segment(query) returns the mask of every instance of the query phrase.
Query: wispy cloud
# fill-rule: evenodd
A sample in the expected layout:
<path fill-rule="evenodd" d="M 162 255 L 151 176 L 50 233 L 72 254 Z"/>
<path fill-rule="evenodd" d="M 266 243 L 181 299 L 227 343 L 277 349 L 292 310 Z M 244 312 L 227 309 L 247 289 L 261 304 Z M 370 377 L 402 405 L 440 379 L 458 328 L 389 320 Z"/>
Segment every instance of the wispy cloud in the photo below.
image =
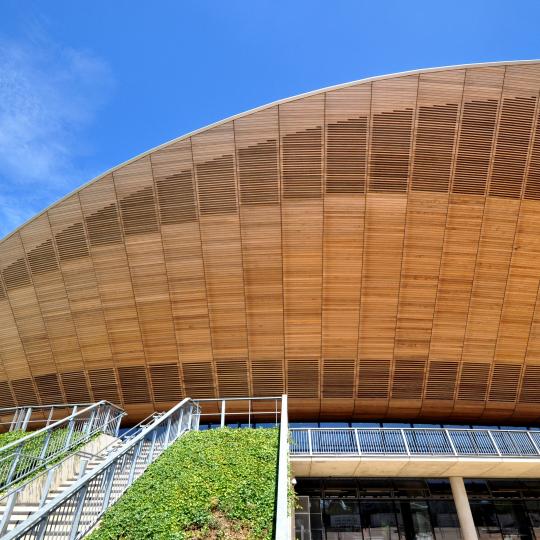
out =
<path fill-rule="evenodd" d="M 113 78 L 109 68 L 103 61 L 89 52 L 62 47 L 41 36 L 37 41 L 22 43 L 0 40 L 0 238 L 45 206 L 86 179 L 91 172 L 83 170 L 77 164 L 77 158 L 87 154 L 89 142 L 85 141 L 84 130 L 94 119 L 98 110 L 110 95 L 113 84 Z"/>

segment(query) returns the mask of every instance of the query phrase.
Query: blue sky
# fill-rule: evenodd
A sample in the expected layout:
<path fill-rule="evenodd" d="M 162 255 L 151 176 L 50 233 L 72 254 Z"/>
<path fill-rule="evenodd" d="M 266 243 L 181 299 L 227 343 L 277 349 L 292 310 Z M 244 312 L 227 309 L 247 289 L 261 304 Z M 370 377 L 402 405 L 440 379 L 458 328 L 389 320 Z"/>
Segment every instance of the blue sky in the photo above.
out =
<path fill-rule="evenodd" d="M 490 1 L 297 0 L 0 0 L 0 237 L 65 194 L 109 168 L 163 142 L 223 118 L 275 100 L 322 87 L 371 76 L 419 68 L 477 62 L 540 58 L 540 1 Z"/>

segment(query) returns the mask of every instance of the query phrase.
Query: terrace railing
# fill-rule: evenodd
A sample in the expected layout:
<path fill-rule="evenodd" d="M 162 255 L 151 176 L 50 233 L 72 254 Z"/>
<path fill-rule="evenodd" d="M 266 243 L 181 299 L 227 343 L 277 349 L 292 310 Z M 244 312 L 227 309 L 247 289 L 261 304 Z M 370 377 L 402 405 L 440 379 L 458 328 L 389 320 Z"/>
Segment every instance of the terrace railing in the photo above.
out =
<path fill-rule="evenodd" d="M 50 537 L 63 537 L 75 540 L 83 537 L 96 525 L 103 514 L 165 449 L 188 430 L 197 429 L 199 420 L 199 407 L 187 397 L 166 413 L 155 417 L 154 421 L 141 429 L 116 451 L 109 455 L 104 462 L 82 477 L 71 486 L 30 516 L 27 520 L 5 535 L 2 540 L 27 539 L 39 540 Z"/>
<path fill-rule="evenodd" d="M 291 428 L 290 456 L 332 455 L 375 456 L 418 456 L 505 457 L 540 458 L 540 431 L 440 428 Z"/>
<path fill-rule="evenodd" d="M 106 401 L 101 401 L 81 409 L 77 406 L 73 407 L 71 414 L 23 437 L 11 443 L 0 448 L 0 492 L 8 490 L 13 484 L 20 482 L 42 468 L 83 444 L 99 433 L 105 433 L 113 436 L 117 435 L 121 420 L 126 413 L 117 406 Z"/>
<path fill-rule="evenodd" d="M 17 431 L 36 430 L 42 427 L 46 427 L 52 423 L 73 413 L 75 408 L 80 410 L 93 404 L 94 403 L 77 403 L 73 404 L 57 404 L 40 406 L 36 405 L 19 407 L 5 408 L 0 408 L 0 432 L 13 431 Z"/>

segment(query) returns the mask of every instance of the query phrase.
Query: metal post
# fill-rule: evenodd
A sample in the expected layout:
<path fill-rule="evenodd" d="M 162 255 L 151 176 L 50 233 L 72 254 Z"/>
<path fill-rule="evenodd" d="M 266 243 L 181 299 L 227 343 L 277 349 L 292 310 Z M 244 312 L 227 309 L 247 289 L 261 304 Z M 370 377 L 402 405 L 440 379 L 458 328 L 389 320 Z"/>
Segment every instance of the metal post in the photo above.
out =
<path fill-rule="evenodd" d="M 445 431 L 447 437 L 452 450 L 454 455 L 457 456 L 457 452 L 452 439 L 449 431 L 448 430 L 448 429 L 443 430 Z"/>
<path fill-rule="evenodd" d="M 312 455 L 312 435 L 311 430 L 309 427 L 307 431 L 308 433 L 308 443 L 309 455 Z"/>
<path fill-rule="evenodd" d="M 46 480 L 44 486 L 42 494 L 39 505 L 40 508 L 45 504 L 50 488 L 55 471 L 54 469 L 50 469 L 48 472 Z"/>
<path fill-rule="evenodd" d="M 501 456 L 501 453 L 490 431 L 491 430 L 486 430 L 491 441 L 498 455 Z"/>
<path fill-rule="evenodd" d="M 50 424 L 51 420 L 53 416 L 54 410 L 54 406 L 52 406 L 50 410 L 46 425 L 47 428 Z"/>
<path fill-rule="evenodd" d="M 96 415 L 96 409 L 93 409 L 91 413 L 90 418 L 87 424 L 86 429 L 86 436 L 88 437 L 92 433 L 92 429 L 93 425 Z"/>
<path fill-rule="evenodd" d="M 32 407 L 28 407 L 23 423 L 21 429 L 22 431 L 26 431 L 26 429 L 30 420 L 32 412 Z"/>
<path fill-rule="evenodd" d="M 147 463 L 151 463 L 153 458 L 154 451 L 157 434 L 157 430 L 154 430 L 152 436 L 151 444 L 149 452 L 147 458 Z"/>
<path fill-rule="evenodd" d="M 85 484 L 81 489 L 77 500 L 76 507 L 72 524 L 70 531 L 69 540 L 75 540 L 77 536 L 78 529 L 84 505 L 84 501 L 88 487 L 88 484 Z"/>
<path fill-rule="evenodd" d="M 44 460 L 46 457 L 48 448 L 52 434 L 52 431 L 49 431 L 46 436 L 45 440 L 40 453 L 40 459 Z"/>
<path fill-rule="evenodd" d="M 73 411 L 72 416 L 69 422 L 68 428 L 68 432 L 64 446 L 64 450 L 68 450 L 71 440 L 74 428 L 74 423 L 75 421 L 74 416 L 77 412 L 77 406 L 75 406 Z"/>
<path fill-rule="evenodd" d="M 107 433 L 109 427 L 110 409 L 111 408 L 107 407 L 104 420 L 101 429 L 104 433 Z"/>
<path fill-rule="evenodd" d="M 407 455 L 411 456 L 410 455 L 410 452 L 404 429 L 402 428 L 401 427 L 400 432 L 401 432 L 405 447 Z"/>
<path fill-rule="evenodd" d="M 526 431 L 528 437 L 530 441 L 535 449 L 538 455 L 539 453 L 540 455 L 540 451 L 537 445 L 531 435 L 529 431 Z"/>
<path fill-rule="evenodd" d="M 16 499 L 18 492 L 16 491 L 10 494 L 7 500 L 6 506 L 4 512 L 0 521 L 0 536 L 3 536 L 6 531 L 7 527 L 9 523 L 12 512 L 15 505 Z"/>
<path fill-rule="evenodd" d="M 109 470 L 107 474 L 108 474 L 106 482 L 106 486 L 104 490 L 104 498 L 102 507 L 102 511 L 104 511 L 108 508 L 114 480 L 117 463 L 115 460 L 111 465 Z"/>
<path fill-rule="evenodd" d="M 225 400 L 222 400 L 221 405 L 221 423 L 220 427 L 223 428 L 225 425 L 225 403 L 226 403 Z"/>
<path fill-rule="evenodd" d="M 170 433 L 171 429 L 172 418 L 170 417 L 169 416 L 167 423 L 164 440 L 163 447 L 164 448 L 168 447 Z"/>
<path fill-rule="evenodd" d="M 17 449 L 9 472 L 5 482 L 6 485 L 10 484 L 16 472 L 19 462 L 21 453 L 24 446 L 24 444 L 21 444 Z"/>
<path fill-rule="evenodd" d="M 137 445 L 134 450 L 133 458 L 131 466 L 127 484 L 128 486 L 132 484 L 135 472 L 136 465 L 138 457 L 139 457 L 142 446 L 144 439 L 142 439 Z"/>
<path fill-rule="evenodd" d="M 358 432 L 358 429 L 354 429 L 354 432 L 357 449 L 358 455 L 360 455 L 362 454 L 360 444 Z"/>
<path fill-rule="evenodd" d="M 463 540 L 478 540 L 478 538 L 472 514 L 467 495 L 463 480 L 461 477 L 449 477 L 453 497 L 461 529 Z"/>

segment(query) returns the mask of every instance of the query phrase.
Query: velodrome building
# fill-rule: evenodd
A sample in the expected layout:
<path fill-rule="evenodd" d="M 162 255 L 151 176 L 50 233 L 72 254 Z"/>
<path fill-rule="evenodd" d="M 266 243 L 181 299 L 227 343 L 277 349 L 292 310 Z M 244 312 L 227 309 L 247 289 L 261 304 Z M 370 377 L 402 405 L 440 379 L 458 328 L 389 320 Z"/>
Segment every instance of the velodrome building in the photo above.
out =
<path fill-rule="evenodd" d="M 362 80 L 279 101 L 217 123 L 157 147 L 105 173 L 46 209 L 0 242 L 0 407 L 109 400 L 125 409 L 133 421 L 172 406 L 185 397 L 202 398 L 287 395 L 291 434 L 291 463 L 301 507 L 296 511 L 296 535 L 306 540 L 540 539 L 540 366 L 540 61 L 527 61 L 429 69 Z"/>

